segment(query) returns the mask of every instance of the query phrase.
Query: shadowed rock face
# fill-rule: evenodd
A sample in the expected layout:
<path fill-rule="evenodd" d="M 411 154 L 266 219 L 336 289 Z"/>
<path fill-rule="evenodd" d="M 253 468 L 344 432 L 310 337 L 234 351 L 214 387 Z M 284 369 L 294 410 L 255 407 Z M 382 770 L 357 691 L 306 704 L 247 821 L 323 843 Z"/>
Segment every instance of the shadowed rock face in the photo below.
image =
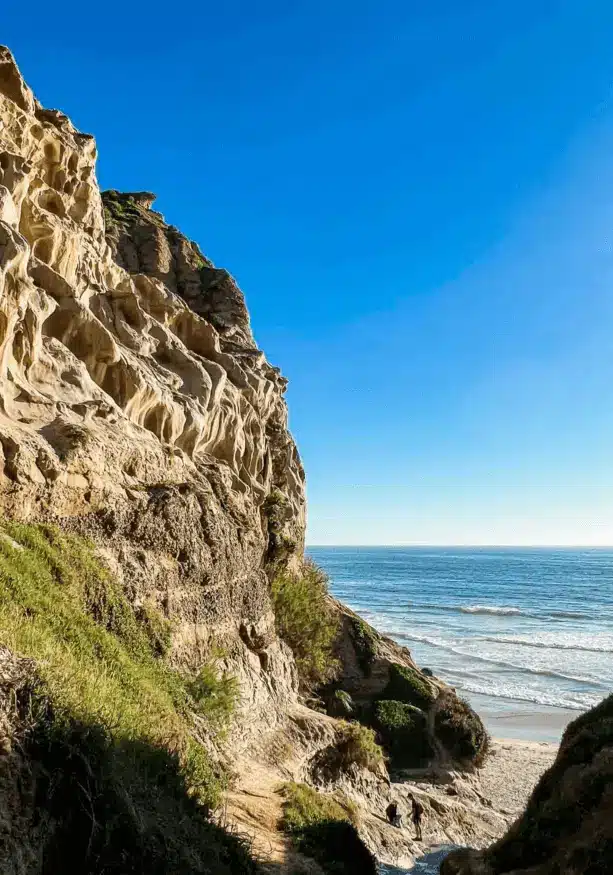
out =
<path fill-rule="evenodd" d="M 523 814 L 501 840 L 482 852 L 464 850 L 453 853 L 445 861 L 441 869 L 442 875 L 589 875 L 599 875 L 613 871 L 613 695 L 570 724 L 566 730 L 555 762 L 538 783 Z"/>
<path fill-rule="evenodd" d="M 148 192 L 100 194 L 95 175 L 96 147 L 93 137 L 79 133 L 63 113 L 43 109 L 33 97 L 7 48 L 0 53 L 0 514 L 54 522 L 95 537 L 134 600 L 152 599 L 176 624 L 174 659 L 197 668 L 212 638 L 222 639 L 234 668 L 245 683 L 251 719 L 243 727 L 248 736 L 257 714 L 274 724 L 276 702 L 296 696 L 293 664 L 275 636 L 265 568 L 270 533 L 264 502 L 272 491 L 284 495 L 283 529 L 298 556 L 302 552 L 304 529 L 304 474 L 287 425 L 284 378 L 267 361 L 253 339 L 243 295 L 227 272 L 213 267 L 199 249 L 151 209 L 155 196 Z"/>

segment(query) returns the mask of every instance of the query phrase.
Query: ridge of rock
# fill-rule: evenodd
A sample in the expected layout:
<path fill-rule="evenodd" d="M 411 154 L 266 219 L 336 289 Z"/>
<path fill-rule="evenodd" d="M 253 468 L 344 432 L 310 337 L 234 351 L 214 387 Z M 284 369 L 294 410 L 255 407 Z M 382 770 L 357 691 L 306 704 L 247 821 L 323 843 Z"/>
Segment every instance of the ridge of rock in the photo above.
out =
<path fill-rule="evenodd" d="M 347 724 L 300 695 L 295 656 L 277 634 L 269 581 L 280 563 L 289 572 L 300 567 L 304 551 L 305 479 L 298 451 L 288 428 L 284 376 L 270 365 L 254 340 L 244 297 L 234 279 L 152 208 L 156 196 L 150 192 L 100 192 L 95 175 L 96 145 L 92 136 L 78 132 L 65 114 L 40 107 L 7 48 L 0 49 L 0 518 L 54 524 L 64 531 L 90 537 L 133 609 L 152 606 L 173 629 L 167 664 L 193 677 L 206 663 L 207 655 L 222 644 L 221 664 L 236 678 L 241 698 L 226 745 L 214 744 L 216 757 L 230 759 L 238 780 L 229 797 L 230 822 L 255 832 L 254 844 L 278 850 L 276 871 L 322 871 L 295 857 L 277 831 L 280 808 L 277 787 L 282 780 L 304 781 L 329 793 L 341 792 L 361 809 L 360 834 L 381 860 L 408 865 L 419 850 L 411 838 L 381 819 L 392 790 L 385 765 L 374 772 L 354 764 L 340 775 L 321 767 L 347 731 Z M 439 840 L 487 842 L 500 835 L 509 820 L 483 801 L 475 773 L 460 774 L 466 737 L 479 755 L 485 746 L 482 722 L 445 684 L 416 667 L 408 650 L 379 635 L 348 609 L 335 602 L 341 630 L 336 650 L 342 672 L 330 694 L 345 708 L 353 700 L 368 724 L 373 706 L 385 700 L 406 718 L 405 737 L 420 738 L 420 767 L 410 776 L 426 809 L 436 814 Z M 0 747 L 10 735 L 15 693 L 36 677 L 36 666 L 3 646 L 0 650 Z M 32 793 L 10 811 L 11 874 L 42 873 L 41 848 L 27 837 L 26 814 Z M 15 789 L 28 769 L 0 751 L 0 781 Z M 223 865 L 215 873 L 246 872 Z"/>
<path fill-rule="evenodd" d="M 248 736 L 255 712 L 265 722 L 275 722 L 277 710 L 270 702 L 295 698 L 295 670 L 286 648 L 276 639 L 264 563 L 270 536 L 263 502 L 273 489 L 284 496 L 284 529 L 299 556 L 304 542 L 304 472 L 287 424 L 284 377 L 269 364 L 253 340 L 243 295 L 227 272 L 214 267 L 193 244 L 150 209 L 155 195 L 145 192 L 101 195 L 95 178 L 96 145 L 92 137 L 78 132 L 64 114 L 39 107 L 7 48 L 0 49 L 0 301 L 1 330 L 0 513 L 22 519 L 47 520 L 94 538 L 134 599 L 152 599 L 177 625 L 173 659 L 195 667 L 212 636 L 221 637 L 253 695 L 244 730 Z M 261 663 L 273 666 L 278 678 L 273 686 Z"/>

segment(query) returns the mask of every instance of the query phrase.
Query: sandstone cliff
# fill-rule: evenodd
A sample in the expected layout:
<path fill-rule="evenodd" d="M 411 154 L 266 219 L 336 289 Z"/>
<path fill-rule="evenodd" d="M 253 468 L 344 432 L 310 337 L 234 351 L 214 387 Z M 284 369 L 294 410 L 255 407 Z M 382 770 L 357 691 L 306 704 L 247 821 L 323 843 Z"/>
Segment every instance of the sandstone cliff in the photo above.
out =
<path fill-rule="evenodd" d="M 2 389 L 0 511 L 11 517 L 52 521 L 95 538 L 134 600 L 152 599 L 175 624 L 174 659 L 195 666 L 213 637 L 220 639 L 248 679 L 252 696 L 245 732 L 253 725 L 253 707 L 264 722 L 274 722 L 277 692 L 286 700 L 295 687 L 294 670 L 275 637 L 265 567 L 270 535 L 265 501 L 274 490 L 284 496 L 282 534 L 297 554 L 302 550 L 304 530 L 304 475 L 297 451 L 288 430 L 283 378 L 255 345 L 242 293 L 226 271 L 215 269 L 192 244 L 150 210 L 153 195 L 108 196 L 105 210 L 95 178 L 96 144 L 91 136 L 79 133 L 63 113 L 41 108 L 24 82 L 8 50 L 0 55 L 0 286 L 1 339 L 0 382 Z"/>
<path fill-rule="evenodd" d="M 0 646 L 0 740 L 0 858 L 4 871 L 22 875 L 64 866 L 74 831 L 89 837 L 79 845 L 82 872 L 252 872 L 256 865 L 243 846 L 208 822 L 203 833 L 193 800 L 219 763 L 235 776 L 228 803 L 228 821 L 247 832 L 262 856 L 277 859 L 277 871 L 322 871 L 295 855 L 278 830 L 281 781 L 302 781 L 357 805 L 360 833 L 382 860 L 410 862 L 417 849 L 410 835 L 390 828 L 380 816 L 392 793 L 386 766 L 338 765 L 338 753 L 347 742 L 346 716 L 376 727 L 400 767 L 413 769 L 422 801 L 437 814 L 440 840 L 492 840 L 507 823 L 481 799 L 476 778 L 458 772 L 479 758 L 487 743 L 480 720 L 443 683 L 419 671 L 408 651 L 383 638 L 342 606 L 334 605 L 342 626 L 336 649 L 341 671 L 315 701 L 305 702 L 292 649 L 278 636 L 269 583 L 278 570 L 299 570 L 304 546 L 304 473 L 286 422 L 285 380 L 255 344 L 243 295 L 230 275 L 214 265 L 155 209 L 151 192 L 100 192 L 95 177 L 96 143 L 56 110 L 43 109 L 25 84 L 8 49 L 0 49 Z M 231 699 L 235 710 L 226 734 L 211 729 L 210 710 L 223 710 Z M 96 683 L 114 693 L 115 714 L 96 702 Z M 71 700 L 72 710 L 46 693 L 51 679 Z M 113 823 L 132 855 L 117 854 Z M 211 673 L 211 658 L 228 681 L 225 687 Z M 53 660 L 69 651 L 70 666 Z"/>

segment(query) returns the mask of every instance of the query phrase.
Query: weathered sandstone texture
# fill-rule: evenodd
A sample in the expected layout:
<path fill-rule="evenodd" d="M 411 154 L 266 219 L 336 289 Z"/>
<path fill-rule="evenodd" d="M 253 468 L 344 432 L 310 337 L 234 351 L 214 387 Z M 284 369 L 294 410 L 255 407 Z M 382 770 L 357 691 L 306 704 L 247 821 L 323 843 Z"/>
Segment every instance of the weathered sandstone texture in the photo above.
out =
<path fill-rule="evenodd" d="M 95 177 L 96 146 L 92 137 L 78 132 L 62 112 L 42 109 L 23 80 L 8 49 L 0 49 L 0 516 L 50 522 L 92 538 L 134 606 L 152 604 L 173 623 L 171 659 L 174 666 L 196 671 L 220 645 L 226 666 L 240 683 L 240 705 L 224 752 L 238 778 L 230 798 L 230 816 L 266 844 L 287 852 L 287 842 L 277 831 L 280 803 L 277 783 L 288 779 L 308 782 L 329 793 L 340 789 L 362 809 L 361 834 L 382 860 L 409 863 L 419 850 L 410 831 L 391 828 L 381 814 L 398 789 L 391 786 L 385 766 L 376 775 L 354 765 L 349 771 L 333 774 L 321 765 L 347 729 L 339 720 L 300 701 L 294 657 L 276 633 L 268 582 L 278 564 L 298 566 L 304 548 L 304 473 L 288 428 L 284 377 L 268 363 L 253 339 L 243 295 L 230 275 L 214 265 L 152 207 L 156 196 L 149 192 L 100 192 Z M 500 834 L 508 822 L 481 796 L 476 775 L 460 775 L 464 739 L 458 727 L 467 716 L 449 688 L 416 667 L 407 650 L 380 636 L 342 606 L 336 606 L 343 620 L 337 654 L 343 671 L 329 692 L 336 704 L 353 702 L 357 711 L 344 715 L 370 721 L 380 698 L 400 706 L 414 719 L 411 738 L 428 752 L 411 777 L 431 819 L 434 839 L 483 844 Z M 0 742 L 9 735 L 9 705 L 25 674 L 35 671 L 17 655 L 1 651 L 6 678 L 0 677 Z M 7 797 L 21 794 L 29 764 L 19 757 L 6 761 Z M 16 853 L 4 842 L 5 858 L 16 858 L 23 832 L 17 806 L 6 824 Z M 14 872 L 39 872 L 35 840 L 27 848 L 35 856 Z M 470 711 L 468 725 L 473 736 L 484 728 Z M 295 872 L 287 858 L 279 870 Z"/>
<path fill-rule="evenodd" d="M 280 535 L 287 554 L 302 552 L 304 528 L 304 474 L 288 428 L 283 379 L 254 342 L 242 293 L 226 271 L 216 269 L 193 244 L 151 210 L 153 194 L 108 195 L 105 209 L 95 177 L 96 146 L 92 136 L 79 133 L 61 112 L 43 109 L 25 84 L 8 49 L 0 52 L 0 513 L 24 519 L 51 520 L 95 538 L 134 601 L 152 599 L 175 624 L 174 659 L 196 668 L 213 640 L 221 642 L 243 681 L 246 736 L 258 721 L 275 724 L 278 702 L 291 700 L 296 688 L 294 662 L 274 634 L 265 564 Z M 270 532 L 266 500 L 271 493 L 282 496 L 282 517 Z"/>

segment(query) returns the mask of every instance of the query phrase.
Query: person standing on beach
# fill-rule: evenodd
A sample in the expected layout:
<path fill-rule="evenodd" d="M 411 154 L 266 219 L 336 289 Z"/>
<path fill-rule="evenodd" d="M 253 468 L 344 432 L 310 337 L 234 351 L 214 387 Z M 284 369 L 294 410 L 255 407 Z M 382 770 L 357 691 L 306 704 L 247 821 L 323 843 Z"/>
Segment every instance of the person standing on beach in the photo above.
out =
<path fill-rule="evenodd" d="M 421 824 L 424 811 L 423 805 L 410 793 L 408 797 L 411 804 L 412 811 L 411 818 L 415 827 L 416 833 L 416 841 L 422 841 L 422 828 Z"/>

